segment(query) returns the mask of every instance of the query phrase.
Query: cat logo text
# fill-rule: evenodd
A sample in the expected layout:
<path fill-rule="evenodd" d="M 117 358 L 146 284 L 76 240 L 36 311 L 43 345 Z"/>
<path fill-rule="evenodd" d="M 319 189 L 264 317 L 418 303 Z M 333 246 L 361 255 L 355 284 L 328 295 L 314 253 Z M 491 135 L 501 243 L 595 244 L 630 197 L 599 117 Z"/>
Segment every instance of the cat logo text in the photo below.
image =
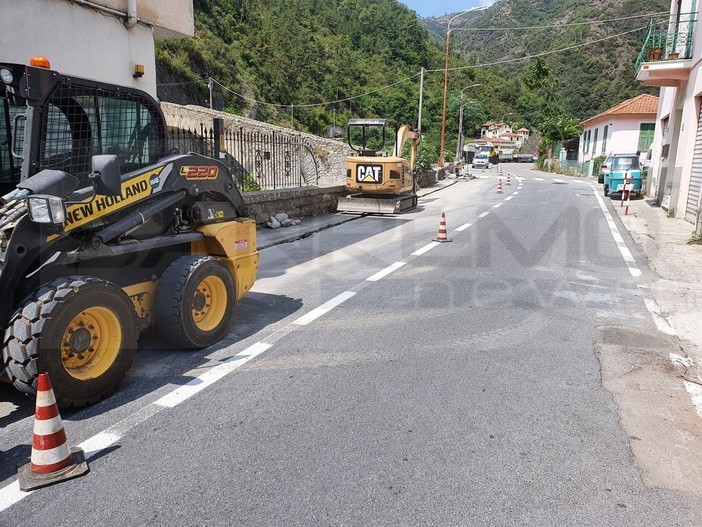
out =
<path fill-rule="evenodd" d="M 188 180 L 210 180 L 218 178 L 218 166 L 183 166 L 180 170 L 180 175 L 184 177 Z"/>

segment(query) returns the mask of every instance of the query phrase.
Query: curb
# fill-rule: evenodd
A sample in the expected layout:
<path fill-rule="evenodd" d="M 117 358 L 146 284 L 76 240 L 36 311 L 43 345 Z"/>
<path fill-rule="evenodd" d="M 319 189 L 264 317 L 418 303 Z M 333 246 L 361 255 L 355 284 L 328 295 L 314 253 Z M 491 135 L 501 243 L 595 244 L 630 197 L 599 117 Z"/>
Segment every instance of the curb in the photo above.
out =
<path fill-rule="evenodd" d="M 312 235 L 336 226 L 362 218 L 365 215 L 343 216 L 336 214 L 330 214 L 327 221 L 320 221 L 321 216 L 310 220 L 320 220 L 317 225 L 311 225 L 302 227 L 294 232 L 290 232 L 290 229 L 295 229 L 295 227 L 287 227 L 285 233 L 277 239 L 272 239 L 260 241 L 259 233 L 257 230 L 257 250 L 261 250 L 306 238 Z M 417 194 L 419 199 L 454 185 L 458 181 L 452 180 L 442 184 L 419 190 Z M 272 232 L 280 232 L 280 229 L 272 230 L 264 228 L 272 233 L 262 237 L 273 236 Z M 425 192 L 420 191 L 425 190 Z"/>

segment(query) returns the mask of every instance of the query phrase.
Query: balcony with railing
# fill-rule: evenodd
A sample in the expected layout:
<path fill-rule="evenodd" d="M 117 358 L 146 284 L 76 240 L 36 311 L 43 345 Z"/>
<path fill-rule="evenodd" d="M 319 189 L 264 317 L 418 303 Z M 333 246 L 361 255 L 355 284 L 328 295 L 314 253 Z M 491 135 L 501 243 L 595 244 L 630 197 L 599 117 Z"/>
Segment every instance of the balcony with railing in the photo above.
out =
<path fill-rule="evenodd" d="M 694 33 L 696 22 L 697 13 L 687 13 L 683 14 L 672 14 L 668 20 L 662 21 L 651 20 L 648 25 L 641 52 L 636 62 L 637 80 L 648 86 L 676 86 L 688 78 L 692 61 Z"/>

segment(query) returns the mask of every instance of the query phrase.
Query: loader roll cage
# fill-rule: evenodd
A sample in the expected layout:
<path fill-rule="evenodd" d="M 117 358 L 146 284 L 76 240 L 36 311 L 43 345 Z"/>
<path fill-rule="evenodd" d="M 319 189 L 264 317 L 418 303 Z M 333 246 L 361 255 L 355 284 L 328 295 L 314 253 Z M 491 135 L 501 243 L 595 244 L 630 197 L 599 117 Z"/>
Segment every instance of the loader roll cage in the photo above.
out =
<path fill-rule="evenodd" d="M 128 88 L 64 75 L 48 69 L 12 64 L 0 64 L 0 68 L 12 75 L 4 75 L 0 87 L 0 161 L 1 173 L 0 184 L 6 189 L 44 169 L 62 170 L 79 178 L 82 183 L 87 183 L 92 155 L 113 154 L 118 156 L 122 175 L 155 163 L 167 154 L 166 124 L 157 102 L 146 93 Z"/>

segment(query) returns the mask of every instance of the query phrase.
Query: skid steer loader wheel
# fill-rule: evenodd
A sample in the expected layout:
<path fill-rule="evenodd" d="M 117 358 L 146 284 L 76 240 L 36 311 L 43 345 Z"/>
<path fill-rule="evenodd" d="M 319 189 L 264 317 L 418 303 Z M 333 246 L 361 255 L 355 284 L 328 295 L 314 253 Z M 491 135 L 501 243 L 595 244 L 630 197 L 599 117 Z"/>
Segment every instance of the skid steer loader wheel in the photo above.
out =
<path fill-rule="evenodd" d="M 136 315 L 131 301 L 118 286 L 98 278 L 74 276 L 59 279 L 45 285 L 14 314 L 5 333 L 3 357 L 7 372 L 15 387 L 29 396 L 35 396 L 38 373 L 49 373 L 58 404 L 63 407 L 81 407 L 98 401 L 111 393 L 122 380 L 132 363 L 137 346 L 138 335 Z"/>
<path fill-rule="evenodd" d="M 165 270 L 157 288 L 155 304 L 155 321 L 160 334 L 169 342 L 179 347 L 194 349 L 204 348 L 221 340 L 229 329 L 233 317 L 236 298 L 234 279 L 228 267 L 217 258 L 208 256 L 186 256 L 175 261 Z"/>

